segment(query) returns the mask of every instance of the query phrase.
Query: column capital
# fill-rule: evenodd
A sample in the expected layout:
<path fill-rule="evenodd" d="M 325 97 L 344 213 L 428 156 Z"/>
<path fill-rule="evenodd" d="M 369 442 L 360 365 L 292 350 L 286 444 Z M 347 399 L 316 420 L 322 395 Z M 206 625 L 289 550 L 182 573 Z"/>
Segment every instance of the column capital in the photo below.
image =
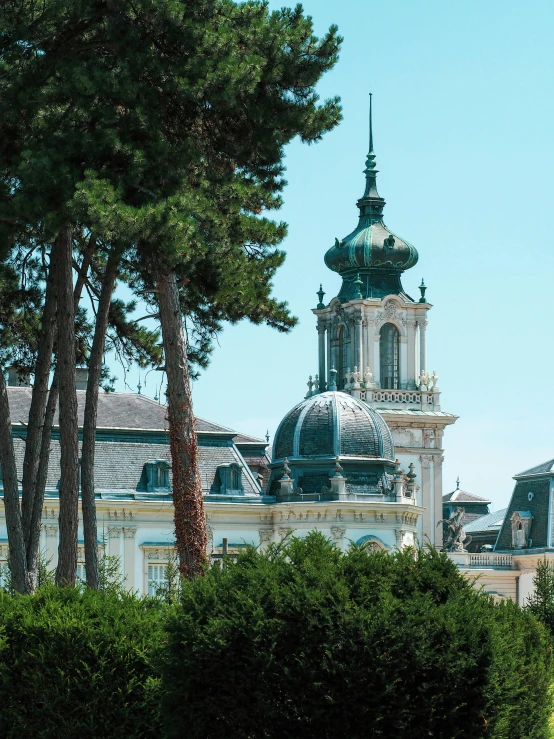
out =
<path fill-rule="evenodd" d="M 58 536 L 59 527 L 60 526 L 51 524 L 48 524 L 43 526 L 44 529 L 47 537 L 51 537 L 53 538 Z"/>

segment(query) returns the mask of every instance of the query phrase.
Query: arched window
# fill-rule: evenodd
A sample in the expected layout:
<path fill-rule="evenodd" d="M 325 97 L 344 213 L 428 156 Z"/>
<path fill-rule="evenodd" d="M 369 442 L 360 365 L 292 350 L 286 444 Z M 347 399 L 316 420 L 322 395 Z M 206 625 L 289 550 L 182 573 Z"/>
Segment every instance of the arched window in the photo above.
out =
<path fill-rule="evenodd" d="M 347 327 L 344 325 L 339 326 L 338 339 L 338 351 L 337 386 L 338 390 L 344 390 L 345 384 L 345 377 L 349 367 L 348 351 L 349 347 L 350 339 Z"/>
<path fill-rule="evenodd" d="M 381 388 L 386 389 L 397 389 L 399 386 L 399 333 L 397 328 L 391 323 L 385 323 L 380 330 L 380 378 Z"/>

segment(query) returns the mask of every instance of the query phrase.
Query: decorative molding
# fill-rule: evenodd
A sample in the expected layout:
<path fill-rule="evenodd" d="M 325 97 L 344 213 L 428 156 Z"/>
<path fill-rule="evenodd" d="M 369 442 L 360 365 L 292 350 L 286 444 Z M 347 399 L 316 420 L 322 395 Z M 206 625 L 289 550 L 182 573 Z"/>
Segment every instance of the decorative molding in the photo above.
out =
<path fill-rule="evenodd" d="M 56 519 L 57 515 L 54 509 L 49 509 L 45 507 L 43 509 L 43 518 L 48 519 Z"/>
<path fill-rule="evenodd" d="M 435 432 L 431 429 L 424 429 L 423 434 L 423 444 L 424 448 L 434 448 L 435 436 Z"/>
<path fill-rule="evenodd" d="M 283 528 L 279 528 L 278 531 L 278 535 L 283 538 L 284 537 L 292 531 L 291 529 Z"/>
<path fill-rule="evenodd" d="M 338 541 L 342 539 L 346 533 L 346 529 L 341 527 L 331 527 L 331 535 L 334 541 Z"/>
<path fill-rule="evenodd" d="M 420 455 L 420 461 L 423 469 L 429 469 L 434 458 L 433 455 Z"/>
<path fill-rule="evenodd" d="M 124 508 L 119 511 L 113 511 L 108 508 L 108 516 L 109 520 L 136 520 L 136 514 L 131 511 L 126 511 Z"/>
<path fill-rule="evenodd" d="M 44 529 L 46 533 L 46 536 L 50 538 L 57 538 L 59 530 L 59 526 L 57 525 L 44 525 Z"/>
<path fill-rule="evenodd" d="M 134 539 L 136 535 L 136 527 L 123 527 L 122 529 L 124 538 L 127 539 Z"/>
<path fill-rule="evenodd" d="M 109 526 L 107 530 L 108 538 L 119 538 L 121 537 L 122 529 L 119 527 Z"/>
<path fill-rule="evenodd" d="M 380 324 L 385 322 L 396 321 L 400 323 L 406 328 L 407 320 L 405 312 L 401 310 L 399 304 L 393 300 L 389 300 L 383 305 L 383 310 L 376 314 L 375 321 L 374 320 L 376 328 Z"/>
<path fill-rule="evenodd" d="M 174 548 L 162 549 L 157 548 L 150 550 L 145 550 L 145 554 L 147 559 L 149 560 L 168 561 L 174 552 Z"/>
<path fill-rule="evenodd" d="M 260 529 L 259 532 L 260 543 L 267 543 L 271 541 L 273 534 L 273 530 L 271 529 Z"/>

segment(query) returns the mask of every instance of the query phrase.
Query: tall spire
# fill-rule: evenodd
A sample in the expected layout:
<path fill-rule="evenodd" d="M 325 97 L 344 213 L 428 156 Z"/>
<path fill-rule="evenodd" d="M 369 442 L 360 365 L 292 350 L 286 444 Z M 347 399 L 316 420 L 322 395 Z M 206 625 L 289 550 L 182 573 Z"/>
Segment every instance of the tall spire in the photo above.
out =
<path fill-rule="evenodd" d="M 369 153 L 373 153 L 373 143 L 372 120 L 372 93 L 369 93 L 370 100 L 369 109 Z"/>
<path fill-rule="evenodd" d="M 370 98 L 369 109 L 369 149 L 365 163 L 366 167 L 364 173 L 366 176 L 366 184 L 364 193 L 362 197 L 358 202 L 361 216 L 381 216 L 384 205 L 384 201 L 379 195 L 377 190 L 376 179 L 377 172 L 375 160 L 376 160 L 373 145 L 372 112 L 372 93 L 369 93 Z"/>

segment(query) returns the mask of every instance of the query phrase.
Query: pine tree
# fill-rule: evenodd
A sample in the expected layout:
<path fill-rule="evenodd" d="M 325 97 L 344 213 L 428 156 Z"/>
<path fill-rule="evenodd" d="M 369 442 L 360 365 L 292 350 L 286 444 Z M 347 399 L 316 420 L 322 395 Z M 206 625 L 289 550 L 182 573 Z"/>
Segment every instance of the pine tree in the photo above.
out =
<path fill-rule="evenodd" d="M 305 142 L 316 141 L 340 120 L 337 99 L 319 105 L 314 85 L 336 61 L 340 40 L 334 27 L 320 40 L 300 7 L 270 13 L 265 2 L 142 0 L 132 4 L 92 0 L 6 2 L 1 9 L 4 33 L 0 37 L 0 223 L 10 239 L 20 226 L 44 224 L 45 243 L 67 243 L 68 229 L 85 228 L 135 254 L 133 282 L 144 285 L 158 303 L 168 378 L 169 413 L 174 478 L 177 540 L 183 575 L 189 576 L 201 570 L 205 535 L 188 370 L 189 360 L 180 311 L 187 310 L 200 327 L 200 354 L 205 360 L 211 330 L 217 330 L 222 321 L 246 318 L 287 330 L 295 323 L 284 304 L 271 297 L 271 278 L 285 256 L 277 248 L 287 230 L 261 214 L 281 205 L 284 146 L 297 135 Z M 76 482 L 74 378 L 66 365 L 59 384 L 64 386 L 62 450 L 64 473 L 64 552 L 60 551 L 59 581 L 73 582 Z M 58 345 L 67 347 L 72 340 L 67 268 L 63 284 L 58 278 Z M 38 415 L 46 417 L 50 410 L 37 400 Z M 95 417 L 92 385 L 89 418 Z"/>

